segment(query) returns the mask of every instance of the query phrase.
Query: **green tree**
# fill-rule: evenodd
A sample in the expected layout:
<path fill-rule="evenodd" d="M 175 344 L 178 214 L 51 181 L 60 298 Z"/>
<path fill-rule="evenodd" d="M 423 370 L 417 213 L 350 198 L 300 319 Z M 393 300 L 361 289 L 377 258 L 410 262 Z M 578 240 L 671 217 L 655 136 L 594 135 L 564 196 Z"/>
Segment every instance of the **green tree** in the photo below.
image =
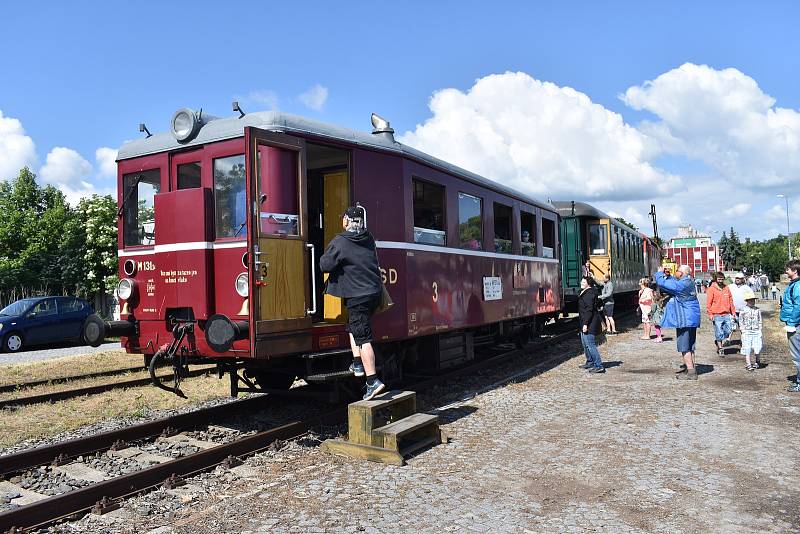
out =
<path fill-rule="evenodd" d="M 721 252 L 721 256 L 727 269 L 737 269 L 740 267 L 743 256 L 742 245 L 733 227 L 730 227 L 730 234 L 726 237 L 724 232 L 719 244 Z"/>
<path fill-rule="evenodd" d="M 638 231 L 638 227 L 631 223 L 627 221 L 622 217 L 615 217 L 616 220 L 621 223 L 628 226 L 634 230 Z"/>

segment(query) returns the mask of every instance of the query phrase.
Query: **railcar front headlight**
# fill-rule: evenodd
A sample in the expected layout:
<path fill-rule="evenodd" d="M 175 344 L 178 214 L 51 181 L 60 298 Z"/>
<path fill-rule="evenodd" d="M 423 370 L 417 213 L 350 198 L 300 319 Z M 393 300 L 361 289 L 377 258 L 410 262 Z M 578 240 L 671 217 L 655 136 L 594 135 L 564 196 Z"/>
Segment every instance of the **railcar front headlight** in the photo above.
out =
<path fill-rule="evenodd" d="M 242 297 L 249 297 L 249 282 L 247 273 L 242 273 L 237 276 L 235 283 L 235 288 L 237 293 Z"/>
<path fill-rule="evenodd" d="M 183 142 L 188 141 L 195 136 L 201 125 L 197 115 L 192 109 L 184 108 L 177 111 L 172 117 L 171 126 L 172 133 L 175 139 L 179 142 Z"/>
<path fill-rule="evenodd" d="M 135 288 L 135 283 L 132 279 L 124 278 L 119 281 L 117 288 L 117 294 L 121 300 L 129 300 L 133 296 Z"/>

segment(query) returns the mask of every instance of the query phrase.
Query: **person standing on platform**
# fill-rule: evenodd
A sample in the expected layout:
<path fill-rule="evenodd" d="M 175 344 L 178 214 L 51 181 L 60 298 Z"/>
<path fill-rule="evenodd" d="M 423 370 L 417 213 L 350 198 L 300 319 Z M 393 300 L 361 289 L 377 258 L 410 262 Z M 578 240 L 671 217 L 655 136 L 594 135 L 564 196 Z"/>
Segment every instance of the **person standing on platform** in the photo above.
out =
<path fill-rule="evenodd" d="M 600 296 L 603 303 L 603 311 L 605 318 L 606 331 L 607 335 L 617 335 L 615 321 L 613 317 L 614 311 L 614 298 L 613 294 L 614 290 L 614 285 L 609 274 L 604 275 L 604 284 Z"/>
<path fill-rule="evenodd" d="M 778 290 L 777 285 L 773 283 L 771 288 L 772 300 L 777 300 L 777 296 Z"/>
<path fill-rule="evenodd" d="M 761 291 L 761 299 L 768 299 L 769 280 L 768 276 L 764 273 L 762 273 L 759 278 L 760 287 Z"/>
<path fill-rule="evenodd" d="M 787 337 L 790 355 L 796 368 L 795 384 L 787 389 L 791 392 L 800 392 L 800 334 L 796 331 L 800 325 L 800 260 L 790 260 L 786 265 L 785 271 L 788 276 L 790 281 L 784 292 L 781 305 L 780 320 L 786 324 L 784 329 L 787 333 Z"/>
<path fill-rule="evenodd" d="M 728 341 L 733 330 L 733 326 L 736 310 L 729 287 L 725 285 L 725 277 L 723 272 L 717 272 L 715 275 L 715 282 L 707 289 L 707 313 L 714 326 L 715 342 L 718 355 L 724 355 L 724 346 Z"/>
<path fill-rule="evenodd" d="M 647 340 L 651 340 L 651 325 L 650 316 L 654 300 L 654 295 L 653 291 L 649 286 L 649 282 L 648 278 L 642 278 L 639 282 L 640 287 L 639 292 L 639 297 L 638 301 L 642 318 L 643 328 L 643 336 L 639 339 Z"/>
<path fill-rule="evenodd" d="M 580 336 L 586 359 L 586 363 L 579 367 L 586 369 L 591 373 L 604 373 L 605 371 L 596 342 L 596 337 L 602 333 L 601 315 L 598 310 L 599 300 L 596 284 L 592 276 L 583 276 L 580 282 L 581 291 L 578 298 L 578 304 L 579 322 L 581 327 Z"/>
<path fill-rule="evenodd" d="M 356 376 L 366 376 L 366 392 L 363 399 L 370 400 L 385 389 L 385 385 L 376 377 L 375 355 L 372 342 L 371 318 L 380 304 L 383 287 L 377 257 L 374 237 L 363 225 L 364 216 L 363 209 L 359 207 L 348 207 L 342 218 L 343 232 L 333 238 L 320 259 L 320 267 L 323 272 L 330 273 L 325 293 L 342 298 L 348 311 L 348 320 L 347 327 L 354 359 L 349 370 Z"/>
<path fill-rule="evenodd" d="M 695 367 L 696 331 L 700 324 L 700 309 L 694 283 L 691 276 L 692 269 L 686 265 L 681 265 L 677 270 L 674 277 L 669 278 L 665 276 L 663 266 L 655 274 L 655 278 L 660 290 L 672 297 L 666 305 L 664 316 L 661 326 L 665 328 L 676 328 L 677 349 L 682 355 L 686 371 L 680 371 L 675 377 L 682 380 L 697 380 L 697 372 Z"/>
<path fill-rule="evenodd" d="M 736 273 L 734 276 L 734 284 L 727 286 L 730 290 L 736 310 L 737 320 L 738 322 L 738 314 L 746 305 L 744 294 L 746 290 L 750 289 L 746 283 L 744 273 Z"/>
<path fill-rule="evenodd" d="M 759 356 L 763 346 L 762 328 L 763 324 L 761 310 L 755 305 L 756 295 L 754 291 L 745 292 L 745 298 L 747 305 L 740 313 L 740 328 L 742 337 L 741 354 L 745 355 L 747 371 L 753 371 L 761 366 Z M 751 361 L 751 353 L 754 354 L 755 361 Z"/>

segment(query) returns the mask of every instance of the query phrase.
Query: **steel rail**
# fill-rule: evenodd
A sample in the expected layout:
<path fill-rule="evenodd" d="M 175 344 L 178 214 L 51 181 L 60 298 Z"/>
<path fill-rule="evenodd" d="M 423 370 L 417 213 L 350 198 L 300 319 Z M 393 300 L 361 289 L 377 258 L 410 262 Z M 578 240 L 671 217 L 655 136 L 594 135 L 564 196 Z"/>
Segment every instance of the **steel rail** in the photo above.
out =
<path fill-rule="evenodd" d="M 126 368 L 78 375 L 53 378 L 15 384 L 0 385 L 0 393 L 13 392 L 19 390 L 30 388 L 43 385 L 55 384 L 74 381 L 120 375 L 137 372 L 142 372 L 148 369 L 144 366 Z"/>
<path fill-rule="evenodd" d="M 116 382 L 83 388 L 79 388 L 17 398 L 4 400 L 0 400 L 0 409 L 18 406 L 24 406 L 79 397 L 85 395 L 92 395 L 118 389 L 144 386 L 152 383 L 150 377 L 145 378 Z M 201 376 L 204 374 L 215 372 L 213 368 L 192 369 L 187 376 L 192 377 Z M 173 375 L 165 375 L 160 378 L 169 378 Z"/>
<path fill-rule="evenodd" d="M 347 411 L 344 406 L 305 421 L 297 421 L 225 444 L 151 467 L 63 494 L 45 499 L 0 515 L 0 532 L 13 528 L 29 529 L 44 526 L 63 519 L 74 517 L 93 508 L 116 503 L 120 499 L 149 489 L 179 477 L 185 477 L 208 470 L 230 458 L 246 456 L 259 452 L 278 439 L 285 440 L 297 438 L 315 426 L 338 424 L 346 417 Z M 528 352 L 564 341 L 575 335 L 575 331 L 567 331 L 542 341 L 532 343 L 524 347 L 510 350 L 448 373 L 422 380 L 413 384 L 416 391 L 423 391 L 458 377 L 488 368 Z M 568 359 L 562 353 L 539 363 L 536 367 L 547 365 L 553 358 L 560 360 Z M 82 439 L 91 442 L 95 436 Z M 111 439 L 107 436 L 104 441 L 108 443 Z M 52 458 L 52 452 L 44 457 Z M 98 450 L 93 443 L 93 450 Z"/>
<path fill-rule="evenodd" d="M 127 443 L 182 429 L 197 427 L 217 418 L 228 417 L 247 411 L 260 409 L 273 400 L 269 395 L 259 395 L 207 408 L 101 433 L 71 440 L 26 450 L 8 455 L 0 456 L 0 476 L 6 476 L 53 463 L 61 463 L 72 458 L 109 449 L 116 445 L 120 447 Z"/>

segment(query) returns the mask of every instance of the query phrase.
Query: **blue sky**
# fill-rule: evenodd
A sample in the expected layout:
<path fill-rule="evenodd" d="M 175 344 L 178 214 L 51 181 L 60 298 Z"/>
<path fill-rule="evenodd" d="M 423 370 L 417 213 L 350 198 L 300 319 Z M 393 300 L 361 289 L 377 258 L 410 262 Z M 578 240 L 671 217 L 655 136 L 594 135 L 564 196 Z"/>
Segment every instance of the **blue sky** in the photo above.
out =
<path fill-rule="evenodd" d="M 665 231 L 683 221 L 708 230 L 734 226 L 758 239 L 781 231 L 774 193 L 791 189 L 796 161 L 770 168 L 771 186 L 760 186 L 763 154 L 771 154 L 770 161 L 791 160 L 794 137 L 800 130 L 793 114 L 800 108 L 797 23 L 800 9 L 794 2 L 675 2 L 660 6 L 642 2 L 415 2 L 191 3 L 145 2 L 119 4 L 43 2 L 35 6 L 5 2 L 0 9 L 0 122 L 0 131 L 31 139 L 24 155 L 42 179 L 77 193 L 112 189 L 108 164 L 97 157 L 98 148 L 116 149 L 126 140 L 139 137 L 138 124 L 144 121 L 153 132 L 166 130 L 173 111 L 186 105 L 219 116 L 231 115 L 230 100 L 238 99 L 246 111 L 274 108 L 366 131 L 373 110 L 389 119 L 403 141 L 539 196 L 564 194 L 554 183 L 565 180 L 580 195 L 641 225 L 651 202 L 657 203 Z M 524 118 L 518 128 L 495 125 L 506 146 L 533 144 L 564 124 L 557 120 L 537 137 L 525 137 L 531 129 L 543 128 L 537 106 L 547 96 L 544 106 L 578 123 L 560 134 L 557 160 L 544 162 L 531 152 L 508 167 L 485 164 L 514 152 L 495 152 L 482 141 L 452 136 L 450 144 L 434 139 L 434 132 L 452 132 L 457 117 L 503 115 L 503 99 Z M 698 92 L 707 91 L 710 102 L 727 101 L 698 124 L 690 120 Z M 590 175 L 609 181 L 619 173 L 620 187 L 582 186 Z M 741 140 L 741 124 L 753 124 L 749 117 L 763 118 L 752 139 Z M 11 161 L 21 144 L 3 143 L 0 136 L 0 160 Z M 606 151 L 603 138 L 586 134 L 600 120 L 612 139 Z M 596 167 L 603 154 L 617 162 L 633 157 L 633 165 Z M 786 124 L 774 125 L 769 110 L 788 109 Z M 585 95 L 591 104 L 573 102 L 565 87 Z M 773 135 L 792 138 L 784 147 L 768 146 Z M 537 84 L 548 82 L 561 92 L 545 95 Z M 725 114 L 742 99 L 753 106 L 733 110 L 734 120 Z M 442 94 L 441 110 L 430 108 L 433 94 Z M 480 146 L 467 156 L 453 144 Z M 736 168 L 719 158 L 735 151 Z M 620 99 L 632 87 L 646 95 Z M 524 73 L 526 79 L 502 77 L 505 72 Z M 653 88 L 645 84 L 671 73 Z M 632 137 L 621 144 L 614 139 L 629 133 Z M 720 186 L 735 195 L 717 195 Z M 635 184 L 638 171 L 649 177 Z M 714 202 L 695 203 L 697 198 L 714 198 Z M 713 152 L 728 141 L 729 149 Z M 775 100 L 765 105 L 759 95 Z M 676 105 L 682 113 L 669 115 Z"/>

